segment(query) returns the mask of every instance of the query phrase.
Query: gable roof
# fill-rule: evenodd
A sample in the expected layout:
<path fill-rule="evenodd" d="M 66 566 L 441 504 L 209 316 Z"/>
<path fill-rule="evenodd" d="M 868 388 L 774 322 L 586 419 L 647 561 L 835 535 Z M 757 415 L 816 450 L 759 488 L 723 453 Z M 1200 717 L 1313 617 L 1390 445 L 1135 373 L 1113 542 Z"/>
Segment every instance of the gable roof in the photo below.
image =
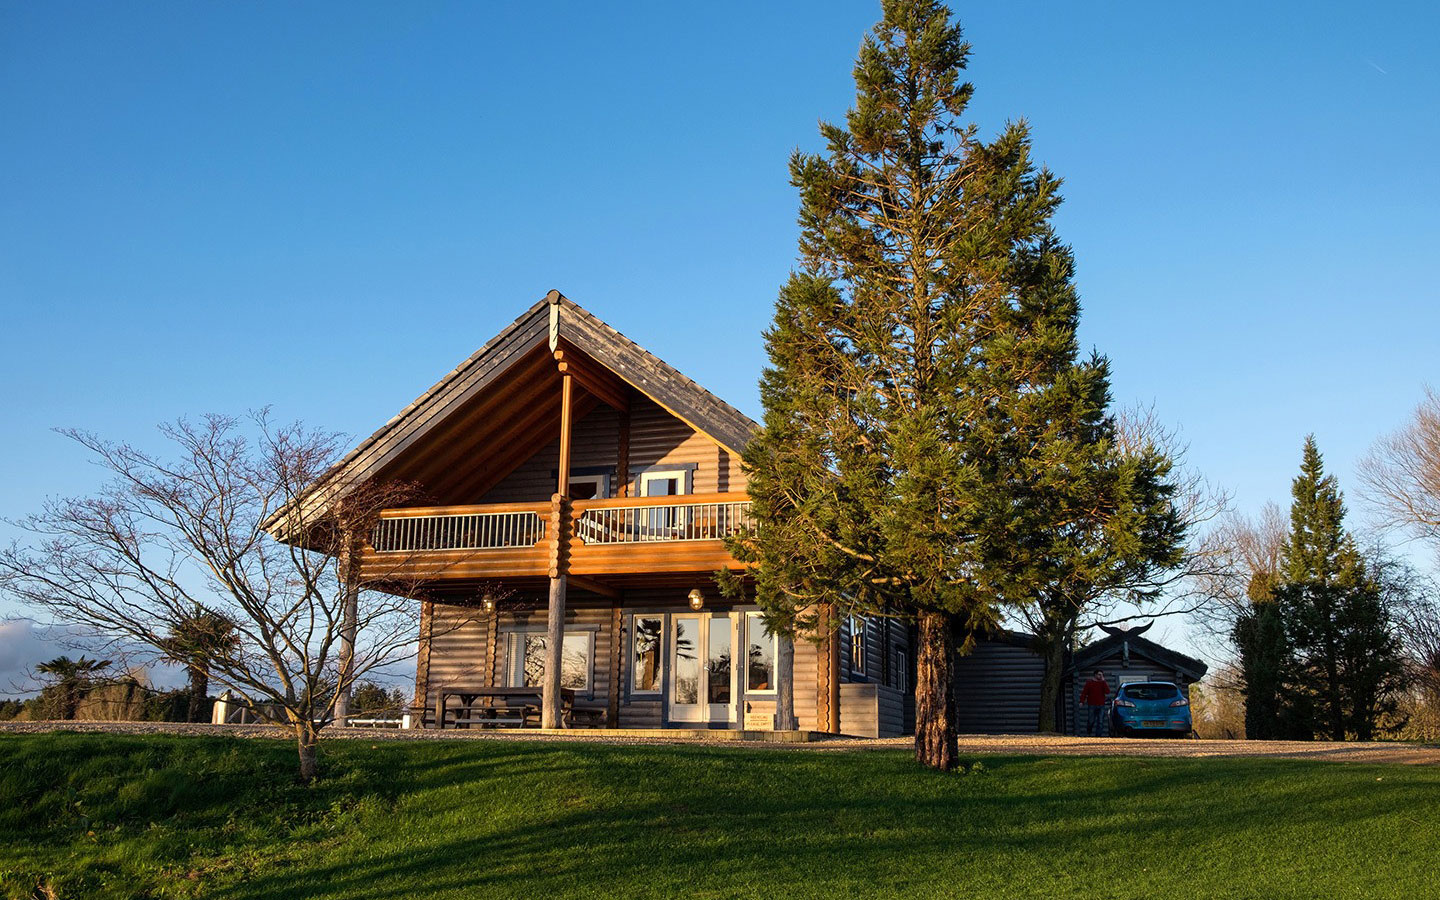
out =
<path fill-rule="evenodd" d="M 543 365 L 554 371 L 551 353 L 562 348 L 579 352 L 729 452 L 740 455 L 758 427 L 755 422 L 554 289 L 349 452 L 298 501 L 309 507 L 326 504 L 344 485 L 360 483 L 379 474 L 458 411 L 470 408 L 477 399 L 511 369 L 529 371 Z M 272 529 L 291 508 L 287 505 L 266 523 Z"/>
<path fill-rule="evenodd" d="M 1082 671 L 1098 665 L 1109 657 L 1123 652 L 1124 645 L 1128 643 L 1130 655 L 1148 659 L 1169 669 L 1182 673 L 1193 681 L 1202 678 L 1208 670 L 1207 664 L 1202 661 L 1166 648 L 1138 634 L 1121 632 L 1091 643 L 1077 651 L 1066 669 Z"/>

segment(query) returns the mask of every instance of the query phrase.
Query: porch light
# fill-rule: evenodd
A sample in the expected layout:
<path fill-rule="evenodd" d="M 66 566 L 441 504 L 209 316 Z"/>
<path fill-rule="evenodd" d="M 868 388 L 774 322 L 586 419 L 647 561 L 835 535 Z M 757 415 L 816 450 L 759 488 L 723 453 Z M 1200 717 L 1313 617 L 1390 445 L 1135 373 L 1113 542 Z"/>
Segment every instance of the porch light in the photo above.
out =
<path fill-rule="evenodd" d="M 689 604 L 692 610 L 698 611 L 702 609 L 704 604 L 704 597 L 699 589 L 692 589 L 688 595 Z"/>
<path fill-rule="evenodd" d="M 488 593 L 482 596 L 481 604 L 485 613 L 491 613 L 495 612 L 496 606 L 496 602 L 494 596 Z"/>

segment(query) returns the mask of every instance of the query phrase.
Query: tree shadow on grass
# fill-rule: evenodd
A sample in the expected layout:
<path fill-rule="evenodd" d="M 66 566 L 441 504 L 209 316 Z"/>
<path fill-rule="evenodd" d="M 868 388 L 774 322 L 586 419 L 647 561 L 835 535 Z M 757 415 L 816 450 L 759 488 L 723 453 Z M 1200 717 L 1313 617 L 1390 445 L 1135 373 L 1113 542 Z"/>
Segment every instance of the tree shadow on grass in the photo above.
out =
<path fill-rule="evenodd" d="M 366 826 L 341 851 L 294 868 L 264 872 L 226 892 L 235 897 L 639 896 L 777 894 L 824 896 L 847 891 L 870 896 L 934 891 L 946 885 L 1003 894 L 1017 889 L 1017 870 L 1029 865 L 1034 888 L 1054 889 L 1073 873 L 1093 871 L 1097 860 L 1118 854 L 1117 863 L 1171 864 L 1178 877 L 1191 877 L 1174 855 L 1227 847 L 1232 867 L 1275 863 L 1275 847 L 1253 838 L 1275 829 L 1303 833 L 1391 818 L 1398 805 L 1413 797 L 1414 787 L 1380 781 L 1357 796 L 1354 772 L 1337 780 L 1296 763 L 1225 764 L 1225 779 L 1253 786 L 1248 792 L 1220 782 L 1203 762 L 1117 765 L 1109 760 L 986 759 L 984 774 L 944 775 L 919 770 L 902 755 L 747 754 L 699 748 L 661 748 L 648 751 L 539 745 L 463 753 L 406 776 L 390 829 Z"/>

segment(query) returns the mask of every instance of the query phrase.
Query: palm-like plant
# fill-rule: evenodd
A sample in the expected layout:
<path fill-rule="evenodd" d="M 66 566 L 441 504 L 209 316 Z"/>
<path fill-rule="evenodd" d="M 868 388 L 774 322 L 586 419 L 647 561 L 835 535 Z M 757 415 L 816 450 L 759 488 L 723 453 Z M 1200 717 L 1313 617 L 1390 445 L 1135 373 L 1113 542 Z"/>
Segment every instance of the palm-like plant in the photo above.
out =
<path fill-rule="evenodd" d="M 96 675 L 111 665 L 111 660 L 95 660 L 83 656 L 78 659 L 72 659 L 67 656 L 61 656 L 36 665 L 36 672 L 41 675 L 48 676 L 52 686 L 57 690 L 60 698 L 62 719 L 70 720 L 75 717 L 81 697 L 93 685 Z"/>
<path fill-rule="evenodd" d="M 187 712 L 187 721 L 199 721 L 202 706 L 208 694 L 210 664 L 213 659 L 232 650 L 237 644 L 233 623 L 222 615 L 197 606 L 193 612 L 176 621 L 171 628 L 169 636 L 160 642 L 159 649 L 170 659 L 185 666 L 189 681 L 189 702 Z"/>

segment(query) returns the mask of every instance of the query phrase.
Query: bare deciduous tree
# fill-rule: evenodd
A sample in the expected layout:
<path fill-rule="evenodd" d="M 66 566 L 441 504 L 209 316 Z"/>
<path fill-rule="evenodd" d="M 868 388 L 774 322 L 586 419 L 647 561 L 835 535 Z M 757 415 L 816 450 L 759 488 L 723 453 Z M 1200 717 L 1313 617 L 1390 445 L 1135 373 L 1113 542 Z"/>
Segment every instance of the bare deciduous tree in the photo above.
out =
<path fill-rule="evenodd" d="M 1210 671 L 1202 681 L 1191 686 L 1190 697 L 1195 730 L 1201 738 L 1233 740 L 1245 738 L 1245 701 L 1242 675 L 1233 663 L 1225 663 Z"/>
<path fill-rule="evenodd" d="M 1378 441 L 1360 464 L 1361 496 L 1372 504 L 1384 525 L 1406 533 L 1426 543 L 1440 557 L 1440 393 L 1427 388 L 1425 399 L 1418 405 L 1409 424 Z M 1440 589 L 1408 566 L 1399 565 L 1399 574 L 1392 580 L 1404 587 L 1396 621 L 1412 665 L 1412 687 L 1427 712 L 1440 707 Z"/>
<path fill-rule="evenodd" d="M 15 523 L 32 537 L 0 552 L 0 580 L 6 592 L 56 623 L 95 632 L 120 646 L 139 644 L 173 657 L 172 639 L 197 615 L 213 615 L 231 625 L 230 639 L 196 646 L 212 678 L 263 719 L 288 725 L 296 736 L 302 780 L 316 776 L 318 734 L 335 718 L 336 702 L 359 680 L 411 655 L 418 628 L 417 586 L 403 577 L 406 560 L 390 554 L 385 572 L 367 572 L 368 583 L 355 584 L 355 551 L 383 509 L 404 504 L 414 491 L 404 485 L 342 484 L 326 478 L 341 449 L 336 436 L 294 425 L 276 426 L 263 411 L 243 420 L 219 415 L 164 425 L 160 430 L 172 452 L 166 456 L 78 431 L 61 432 L 88 449 L 113 480 L 97 495 L 49 501 L 41 512 Z M 326 502 L 310 502 L 323 482 Z"/>
<path fill-rule="evenodd" d="M 1433 544 L 1436 551 L 1440 553 L 1440 394 L 1427 388 L 1426 398 L 1417 408 L 1410 423 L 1396 432 L 1378 441 L 1360 465 L 1362 488 L 1361 495 L 1379 509 L 1387 524 L 1404 530 Z"/>
<path fill-rule="evenodd" d="M 1257 577 L 1273 579 L 1278 576 L 1288 525 L 1286 513 L 1272 501 L 1264 506 L 1258 516 L 1252 519 L 1235 513 L 1226 514 L 1206 538 L 1213 554 L 1211 569 L 1198 580 L 1197 589 L 1207 602 L 1197 608 L 1191 619 L 1210 640 L 1213 649 L 1222 656 L 1231 652 L 1235 623 L 1251 606 L 1250 587 Z"/>

